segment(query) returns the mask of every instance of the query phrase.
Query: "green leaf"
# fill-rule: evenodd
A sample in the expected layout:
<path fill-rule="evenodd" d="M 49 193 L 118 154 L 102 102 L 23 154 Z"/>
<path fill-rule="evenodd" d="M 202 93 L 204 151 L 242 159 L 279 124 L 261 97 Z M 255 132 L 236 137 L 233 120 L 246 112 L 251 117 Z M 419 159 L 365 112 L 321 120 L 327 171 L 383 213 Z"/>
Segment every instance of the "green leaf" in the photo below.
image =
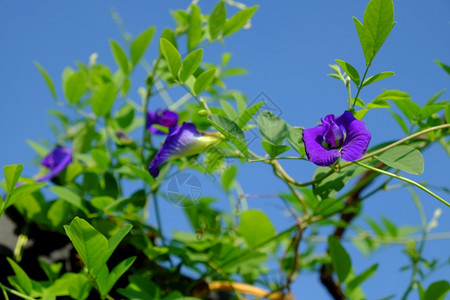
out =
<path fill-rule="evenodd" d="M 422 109 L 421 108 L 418 104 L 414 102 L 409 99 L 404 99 L 400 100 L 392 100 L 395 104 L 402 112 L 407 118 L 410 122 L 416 122 L 416 121 L 419 117 Z"/>
<path fill-rule="evenodd" d="M 428 288 L 425 293 L 424 300 L 443 300 L 445 296 L 450 290 L 450 286 L 449 282 L 445 280 L 440 280 L 442 281 L 437 281 L 432 283 Z"/>
<path fill-rule="evenodd" d="M 375 264 L 370 267 L 354 278 L 348 282 L 347 287 L 350 291 L 355 289 L 358 287 L 365 281 L 372 276 L 376 271 L 378 267 L 378 264 Z"/>
<path fill-rule="evenodd" d="M 350 179 L 359 175 L 365 172 L 366 170 L 365 168 L 354 165 L 348 167 L 337 172 L 332 173 L 331 175 L 313 185 L 313 189 L 316 196 L 320 199 L 325 199 L 334 195 L 339 191 L 344 188 L 347 183 Z M 321 178 L 331 170 L 328 168 L 318 167 L 315 172 L 313 176 L 313 180 L 317 180 Z"/>
<path fill-rule="evenodd" d="M 358 71 L 350 64 L 342 60 L 337 59 L 335 60 L 339 65 L 347 74 L 354 83 L 358 86 L 359 86 L 360 81 L 360 77 Z"/>
<path fill-rule="evenodd" d="M 108 242 L 106 238 L 86 221 L 77 217 L 75 217 L 70 224 L 64 226 L 65 231 L 87 268 L 90 274 L 96 279 L 98 274 L 105 265 L 107 258 L 105 254 L 108 250 Z"/>
<path fill-rule="evenodd" d="M 155 31 L 155 27 L 153 26 L 144 31 L 139 35 L 136 38 L 132 43 L 130 49 L 130 56 L 133 68 L 135 66 L 136 66 L 141 59 L 145 52 L 153 37 Z"/>
<path fill-rule="evenodd" d="M 408 100 L 412 97 L 407 93 L 402 91 L 396 90 L 384 90 L 383 93 L 382 93 L 376 97 L 376 99 L 383 100 L 398 100 L 402 101 L 404 100 Z"/>
<path fill-rule="evenodd" d="M 257 119 L 258 126 L 262 139 L 271 143 L 275 145 L 282 145 L 287 137 L 288 135 L 287 123 L 276 115 L 269 111 L 265 111 L 260 113 Z"/>
<path fill-rule="evenodd" d="M 285 145 L 275 145 L 271 143 L 266 141 L 262 141 L 261 143 L 267 154 L 272 158 L 274 158 L 279 155 L 289 150 L 292 147 Z"/>
<path fill-rule="evenodd" d="M 98 149 L 92 149 L 91 151 L 91 155 L 94 160 L 95 161 L 97 166 L 100 170 L 105 171 L 108 166 L 110 162 L 108 155 L 105 150 L 96 148 Z"/>
<path fill-rule="evenodd" d="M 146 277 L 139 275 L 132 275 L 128 277 L 130 284 L 125 288 L 116 289 L 118 293 L 130 299 L 160 299 L 159 295 L 160 293 L 158 287 L 151 281 Z M 186 298 L 182 297 L 178 300 Z"/>
<path fill-rule="evenodd" d="M 176 48 L 178 48 L 177 41 L 175 35 L 171 29 L 169 28 L 164 28 L 164 29 L 161 35 L 161 38 L 163 38 L 167 40 Z M 161 44 L 160 42 L 160 50 L 162 54 Z"/>
<path fill-rule="evenodd" d="M 118 125 L 123 129 L 127 129 L 133 122 L 135 114 L 135 109 L 133 105 L 129 103 L 127 103 L 119 109 L 115 115 L 115 119 Z"/>
<path fill-rule="evenodd" d="M 329 251 L 332 262 L 333 267 L 337 275 L 340 282 L 344 282 L 351 269 L 351 261 L 350 257 L 345 249 L 337 238 L 331 235 L 328 237 Z"/>
<path fill-rule="evenodd" d="M 160 43 L 160 47 L 163 55 L 167 63 L 169 69 L 173 77 L 176 79 L 178 78 L 178 72 L 180 69 L 182 62 L 181 57 L 178 51 L 174 45 L 171 42 L 164 38 L 161 38 Z"/>
<path fill-rule="evenodd" d="M 196 95 L 197 95 L 204 91 L 211 83 L 214 79 L 215 73 L 215 68 L 211 68 L 211 69 L 205 71 L 198 76 L 195 82 L 194 87 L 194 91 Z"/>
<path fill-rule="evenodd" d="M 48 149 L 37 143 L 32 140 L 28 139 L 27 138 L 26 142 L 36 153 L 38 156 L 43 157 L 44 157 L 50 152 L 49 149 Z"/>
<path fill-rule="evenodd" d="M 394 6 L 392 0 L 371 0 L 367 6 L 364 15 L 364 25 L 366 29 L 369 33 L 374 43 L 374 48 L 375 54 L 379 50 L 389 34 L 392 29 L 394 25 Z"/>
<path fill-rule="evenodd" d="M 82 198 L 80 196 L 69 189 L 65 187 L 61 186 L 52 186 L 48 189 L 62 199 L 70 203 L 78 208 L 88 215 L 89 211 L 84 207 Z"/>
<path fill-rule="evenodd" d="M 94 112 L 97 116 L 103 116 L 109 113 L 113 105 L 116 95 L 116 86 L 111 82 L 107 82 L 109 83 L 102 84 L 94 93 L 91 100 L 91 105 Z"/>
<path fill-rule="evenodd" d="M 234 122 L 223 116 L 212 114 L 208 116 L 208 119 L 215 128 L 224 135 L 226 139 L 232 142 L 241 152 L 248 159 L 248 152 L 247 145 L 244 134 L 240 127 Z"/>
<path fill-rule="evenodd" d="M 222 32 L 226 21 L 226 7 L 224 1 L 219 1 L 214 8 L 208 20 L 209 30 L 211 40 L 215 40 Z"/>
<path fill-rule="evenodd" d="M 55 88 L 51 78 L 42 66 L 36 61 L 34 63 L 35 65 L 38 69 L 40 73 L 43 77 L 52 95 L 52 99 L 53 98 L 55 102 L 57 99 Z"/>
<path fill-rule="evenodd" d="M 435 60 L 436 64 L 438 65 L 445 71 L 450 75 L 450 66 L 445 64 L 438 60 Z"/>
<path fill-rule="evenodd" d="M 74 104 L 78 103 L 81 98 L 86 91 L 87 89 L 87 84 L 85 74 L 81 71 L 80 71 L 72 73 L 65 82 L 64 87 L 64 89 L 65 95 L 69 103 Z"/>
<path fill-rule="evenodd" d="M 188 51 L 192 50 L 197 46 L 201 39 L 202 34 L 201 23 L 201 13 L 200 9 L 197 5 L 193 4 L 195 5 L 191 5 L 191 13 L 189 19 L 188 40 Z"/>
<path fill-rule="evenodd" d="M 18 282 L 26 295 L 31 295 L 33 289 L 31 280 L 26 273 L 15 261 L 8 257 L 6 257 L 16 276 Z"/>
<path fill-rule="evenodd" d="M 14 204 L 15 201 L 24 197 L 38 190 L 42 187 L 46 185 L 47 184 L 43 182 L 39 182 L 37 183 L 31 183 L 17 187 L 12 193 L 12 194 L 5 208 L 6 208 Z"/>
<path fill-rule="evenodd" d="M 401 145 L 390 149 L 380 154 L 375 157 L 390 167 L 404 171 L 408 173 L 418 175 L 423 173 L 424 169 L 424 160 L 422 154 L 417 150 L 409 146 Z"/>
<path fill-rule="evenodd" d="M 129 269 L 136 259 L 136 256 L 134 256 L 126 259 L 119 263 L 111 272 L 108 279 L 107 293 L 111 290 L 119 278 Z"/>
<path fill-rule="evenodd" d="M 57 279 L 51 287 L 51 291 L 57 293 L 57 295 L 62 296 L 69 295 L 71 298 L 76 299 L 85 300 L 89 295 L 90 291 L 92 288 L 92 284 L 90 279 L 85 274 L 81 273 L 75 274 L 77 273 L 71 273 L 69 272 L 64 274 L 61 278 Z"/>
<path fill-rule="evenodd" d="M 269 219 L 263 211 L 251 209 L 241 214 L 241 219 L 239 227 L 241 233 L 249 247 L 252 248 L 276 235 L 276 231 L 273 225 Z"/>
<path fill-rule="evenodd" d="M 234 183 L 234 180 L 237 174 L 237 169 L 236 165 L 232 165 L 226 170 L 224 172 L 221 177 L 223 188 L 227 191 L 229 191 L 232 187 Z"/>
<path fill-rule="evenodd" d="M 367 6 L 364 15 L 364 25 L 357 19 L 353 17 L 363 50 L 366 62 L 366 64 L 370 64 L 386 39 L 395 24 L 394 21 L 394 8 L 392 0 L 371 0 Z"/>
<path fill-rule="evenodd" d="M 140 168 L 134 165 L 130 164 L 128 164 L 128 166 L 133 173 L 138 177 L 149 185 L 152 186 L 155 181 L 148 171 Z"/>
<path fill-rule="evenodd" d="M 302 139 L 302 135 L 303 129 L 298 127 L 293 127 L 289 125 L 287 125 L 288 130 L 288 134 L 287 139 L 289 143 L 293 148 L 296 151 L 300 153 L 302 157 L 305 156 L 306 152 L 305 154 L 304 144 Z"/>
<path fill-rule="evenodd" d="M 226 21 L 223 31 L 223 36 L 228 36 L 241 29 L 248 21 L 251 18 L 258 8 L 258 6 L 256 5 L 251 7 L 243 9 L 235 14 L 231 18 Z"/>
<path fill-rule="evenodd" d="M 220 101 L 222 108 L 224 111 L 227 117 L 233 120 L 236 120 L 238 117 L 238 115 L 235 109 L 234 108 L 228 101 L 221 99 Z"/>
<path fill-rule="evenodd" d="M 362 87 L 363 85 L 363 87 L 371 84 L 378 81 L 389 77 L 394 75 L 394 72 L 390 71 L 386 71 L 388 72 L 382 72 L 378 74 L 372 76 L 364 80 Z"/>
<path fill-rule="evenodd" d="M 450 122 L 450 103 L 448 103 L 445 109 L 445 119 L 447 124 L 449 124 Z"/>
<path fill-rule="evenodd" d="M 90 202 L 92 205 L 94 207 L 100 210 L 105 210 L 106 207 L 114 202 L 115 200 L 114 198 L 107 196 L 96 196 L 98 197 L 93 197 Z"/>
<path fill-rule="evenodd" d="M 257 103 L 250 107 L 245 109 L 241 114 L 238 119 L 236 123 L 237 123 L 240 128 L 241 126 L 241 128 L 247 124 L 250 120 L 260 109 L 264 104 L 265 102 L 263 101 L 258 103 Z"/>
<path fill-rule="evenodd" d="M 203 55 L 203 49 L 198 49 L 188 54 L 190 55 L 187 55 L 182 64 L 179 75 L 179 78 L 181 82 L 185 82 L 198 68 L 201 62 Z"/>
<path fill-rule="evenodd" d="M 54 263 L 50 264 L 39 258 L 38 257 L 39 264 L 44 271 L 49 280 L 52 282 L 56 280 L 58 278 L 63 266 L 63 264 L 62 262 Z"/>
<path fill-rule="evenodd" d="M 3 168 L 5 176 L 6 185 L 7 187 L 7 192 L 10 196 L 15 188 L 15 187 L 23 169 L 23 165 L 22 164 L 19 164 L 15 165 L 8 165 Z"/>
<path fill-rule="evenodd" d="M 74 153 L 84 153 L 90 150 L 91 148 L 92 141 L 94 140 L 96 134 L 95 129 L 95 122 L 93 121 L 89 121 L 91 122 L 87 122 L 77 131 L 73 140 L 73 149 Z"/>
<path fill-rule="evenodd" d="M 133 226 L 130 224 L 128 224 L 123 227 L 119 229 L 119 231 L 112 236 L 108 241 L 108 251 L 102 254 L 105 255 L 107 261 L 119 244 L 132 228 Z"/>
<path fill-rule="evenodd" d="M 125 75 L 129 75 L 129 64 L 127 56 L 125 52 L 117 42 L 111 39 L 110 40 L 110 46 L 115 60 L 117 64 Z"/>

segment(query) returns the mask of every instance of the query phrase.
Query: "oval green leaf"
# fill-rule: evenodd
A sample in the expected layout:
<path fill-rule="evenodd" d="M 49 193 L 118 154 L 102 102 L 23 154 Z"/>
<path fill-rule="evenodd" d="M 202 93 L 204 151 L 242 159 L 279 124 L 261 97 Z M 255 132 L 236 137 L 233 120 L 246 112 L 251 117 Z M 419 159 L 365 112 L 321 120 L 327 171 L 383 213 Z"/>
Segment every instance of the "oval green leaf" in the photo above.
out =
<path fill-rule="evenodd" d="M 276 231 L 273 225 L 269 219 L 264 212 L 257 210 L 252 209 L 245 212 L 241 215 L 241 219 L 239 227 L 241 234 L 250 248 L 254 248 L 265 241 L 266 241 L 275 236 Z"/>
<path fill-rule="evenodd" d="M 91 105 L 94 112 L 97 116 L 102 116 L 108 114 L 111 109 L 113 105 L 116 95 L 116 87 L 112 82 L 108 82 L 100 86 L 100 87 L 94 94 L 91 100 Z"/>
<path fill-rule="evenodd" d="M 226 21 L 223 31 L 223 36 L 228 36 L 241 29 L 248 21 L 251 18 L 258 8 L 258 6 L 256 5 L 251 7 L 243 9 L 235 14 L 231 18 Z"/>
<path fill-rule="evenodd" d="M 213 68 L 208 70 L 207 70 L 200 74 L 196 80 L 194 86 L 194 91 L 196 95 L 197 95 L 204 91 L 211 83 L 214 79 L 215 73 L 215 69 Z"/>
<path fill-rule="evenodd" d="M 124 51 L 119 44 L 115 41 L 111 39 L 110 42 L 111 50 L 113 54 L 115 60 L 118 65 L 124 74 L 128 75 L 129 73 L 129 64 L 128 59 Z"/>
<path fill-rule="evenodd" d="M 178 78 L 178 72 L 180 69 L 182 62 L 181 57 L 178 51 L 172 43 L 168 40 L 164 38 L 161 38 L 160 43 L 160 47 L 169 69 L 173 77 L 176 79 Z"/>
<path fill-rule="evenodd" d="M 417 150 L 409 146 L 405 146 L 401 145 L 388 150 L 375 157 L 387 165 L 393 168 L 401 170 L 411 174 L 418 175 L 423 173 L 424 169 L 424 160 L 422 154 Z"/>
<path fill-rule="evenodd" d="M 181 82 L 185 82 L 198 68 L 201 62 L 203 55 L 203 49 L 198 49 L 188 54 L 190 55 L 187 55 L 182 64 L 179 75 L 179 78 Z"/>
<path fill-rule="evenodd" d="M 329 248 L 329 252 L 331 257 L 333 267 L 337 275 L 340 282 L 344 282 L 346 278 L 350 272 L 351 268 L 351 261 L 350 257 L 345 249 L 337 238 L 333 236 L 329 236 L 328 239 Z"/>
<path fill-rule="evenodd" d="M 247 145 L 244 134 L 240 127 L 236 123 L 229 119 L 223 116 L 212 114 L 208 116 L 208 119 L 212 125 L 214 127 L 221 133 L 225 136 L 225 138 L 233 143 L 241 152 L 248 159 L 248 152 Z"/>
<path fill-rule="evenodd" d="M 155 27 L 153 26 L 144 31 L 138 36 L 136 38 L 132 43 L 130 49 L 130 54 L 132 65 L 135 66 L 140 60 L 144 54 L 147 48 L 151 41 L 155 31 Z"/>
<path fill-rule="evenodd" d="M 224 1 L 221 1 L 217 3 L 217 4 L 214 8 L 210 16 L 209 17 L 208 26 L 209 24 L 209 31 L 211 40 L 215 40 L 222 32 L 226 21 L 226 7 Z"/>

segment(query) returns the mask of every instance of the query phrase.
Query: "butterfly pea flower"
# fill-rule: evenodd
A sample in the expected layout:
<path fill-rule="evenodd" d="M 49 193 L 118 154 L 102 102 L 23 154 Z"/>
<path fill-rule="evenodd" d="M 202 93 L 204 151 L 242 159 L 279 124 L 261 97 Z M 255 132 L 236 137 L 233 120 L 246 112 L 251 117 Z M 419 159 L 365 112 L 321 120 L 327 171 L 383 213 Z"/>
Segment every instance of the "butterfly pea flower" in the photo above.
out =
<path fill-rule="evenodd" d="M 371 134 L 366 128 L 364 122 L 356 119 L 349 111 L 345 111 L 342 115 L 336 118 L 334 115 L 328 115 L 323 119 L 321 119 L 321 124 L 313 128 L 303 130 L 303 140 L 307 157 L 310 161 L 319 166 L 329 166 L 335 163 L 339 157 L 347 161 L 354 161 L 362 158 L 367 150 L 371 138 Z"/>
<path fill-rule="evenodd" d="M 36 180 L 40 182 L 50 180 L 66 168 L 72 161 L 72 150 L 68 148 L 60 147 L 62 146 L 57 146 L 42 160 L 42 165 L 50 170 L 48 174 Z"/>
<path fill-rule="evenodd" d="M 221 139 L 219 136 L 201 134 L 192 123 L 184 123 L 172 131 L 166 138 L 163 144 L 154 157 L 148 168 L 149 173 L 155 178 L 159 175 L 159 166 L 167 161 L 183 157 L 194 155 L 203 152 L 210 147 L 215 146 L 220 143 Z"/>
<path fill-rule="evenodd" d="M 158 110 L 156 111 L 148 111 L 147 113 L 147 117 L 146 126 L 150 133 L 155 134 L 165 134 L 164 132 L 152 126 L 156 124 L 169 128 L 169 132 L 177 127 L 178 119 L 178 114 L 175 112 L 168 110 Z"/>

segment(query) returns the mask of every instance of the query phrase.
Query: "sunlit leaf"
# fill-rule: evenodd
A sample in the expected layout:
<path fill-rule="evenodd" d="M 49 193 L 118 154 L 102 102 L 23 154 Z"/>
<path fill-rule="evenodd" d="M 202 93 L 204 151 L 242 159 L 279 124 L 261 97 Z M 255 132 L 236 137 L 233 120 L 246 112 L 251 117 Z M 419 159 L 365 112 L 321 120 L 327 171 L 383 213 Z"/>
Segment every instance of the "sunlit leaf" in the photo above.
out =
<path fill-rule="evenodd" d="M 390 149 L 376 156 L 376 158 L 392 168 L 399 169 L 408 173 L 418 175 L 423 173 L 424 169 L 424 160 L 422 154 L 417 150 L 409 146 L 404 145 L 400 145 Z"/>

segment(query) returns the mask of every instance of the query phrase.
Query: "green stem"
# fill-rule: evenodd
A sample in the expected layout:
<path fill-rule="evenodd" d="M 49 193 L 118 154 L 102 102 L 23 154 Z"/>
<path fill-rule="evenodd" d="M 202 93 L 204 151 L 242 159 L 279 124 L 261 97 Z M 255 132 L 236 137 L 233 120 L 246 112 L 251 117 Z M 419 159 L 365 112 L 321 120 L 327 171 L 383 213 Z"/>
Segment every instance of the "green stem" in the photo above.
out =
<path fill-rule="evenodd" d="M 351 92 L 351 81 L 349 77 L 346 84 L 345 84 L 347 89 L 348 95 L 348 108 L 350 111 L 351 107 L 351 99 L 352 101 Z"/>
<path fill-rule="evenodd" d="M 22 298 L 25 299 L 31 300 L 35 300 L 37 299 L 28 296 L 10 288 L 0 283 L 0 286 L 3 291 L 4 296 L 6 291 L 12 294 Z M 5 298 L 8 299 L 7 295 Z"/>
<path fill-rule="evenodd" d="M 393 177 L 394 178 L 404 181 L 421 189 L 440 201 L 444 204 L 450 207 L 450 203 L 449 203 L 439 196 L 423 186 L 410 179 L 388 172 L 356 161 L 355 163 L 358 165 L 373 171 L 376 172 Z"/>
<path fill-rule="evenodd" d="M 155 214 L 159 232 L 160 232 L 160 235 L 163 246 L 167 245 L 166 244 L 163 232 L 162 231 L 162 224 L 159 207 L 158 200 L 156 193 L 157 192 L 153 193 L 153 199 L 152 199 L 154 204 Z"/>
<path fill-rule="evenodd" d="M 408 299 L 408 294 L 412 291 L 417 280 L 417 276 L 419 272 L 419 262 L 422 255 L 426 239 L 427 239 L 427 223 L 425 213 L 423 207 L 416 194 L 412 190 L 411 192 L 412 196 L 419 213 L 421 221 L 422 233 L 419 246 L 418 247 L 414 254 L 410 255 L 412 263 L 413 271 L 411 275 L 410 283 L 407 289 L 401 299 L 404 300 Z"/>
<path fill-rule="evenodd" d="M 362 78 L 355 97 L 354 100 L 352 107 L 353 108 L 354 108 L 359 95 L 361 90 L 362 90 L 364 80 L 365 80 L 367 73 L 371 65 L 372 60 L 366 66 L 366 68 L 364 74 Z"/>
<path fill-rule="evenodd" d="M 14 256 L 15 260 L 19 263 L 21 261 L 24 249 L 28 241 L 28 230 L 29 224 L 27 223 L 24 227 L 21 234 L 18 237 L 14 251 Z"/>
<path fill-rule="evenodd" d="M 212 114 L 212 113 L 207 105 L 206 101 L 204 99 L 200 98 L 198 98 L 198 96 L 193 93 L 192 92 L 185 84 L 180 84 L 191 96 L 199 102 L 208 113 L 208 114 Z"/>
<path fill-rule="evenodd" d="M 429 132 L 442 129 L 450 128 L 450 124 L 444 124 L 442 125 L 434 126 L 424 130 L 418 132 L 406 137 L 387 146 L 370 153 L 365 155 L 365 156 L 355 162 L 358 162 L 374 156 L 379 154 L 385 151 L 403 143 L 407 141 L 415 138 Z M 349 162 L 343 165 L 342 164 L 341 169 L 348 166 L 354 162 Z"/>

